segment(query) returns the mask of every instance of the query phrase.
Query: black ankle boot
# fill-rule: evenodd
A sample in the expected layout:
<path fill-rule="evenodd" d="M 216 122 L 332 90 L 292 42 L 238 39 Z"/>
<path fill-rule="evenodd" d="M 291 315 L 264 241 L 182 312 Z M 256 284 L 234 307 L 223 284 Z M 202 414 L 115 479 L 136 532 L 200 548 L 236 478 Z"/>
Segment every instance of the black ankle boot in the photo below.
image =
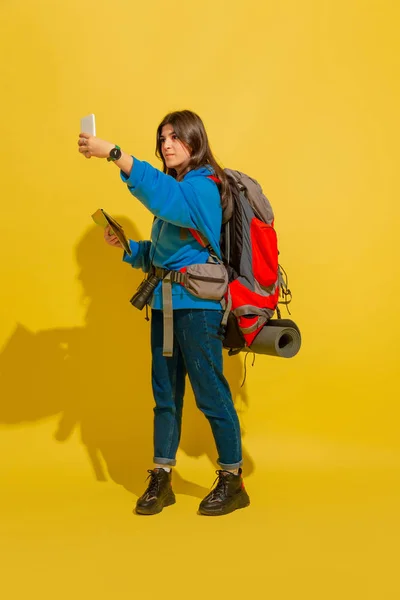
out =
<path fill-rule="evenodd" d="M 156 469 L 152 470 L 148 470 L 150 481 L 145 493 L 138 499 L 136 506 L 136 513 L 146 515 L 150 515 L 160 513 L 164 507 L 174 504 L 176 501 L 171 485 L 171 477 L 172 471 L 168 472 L 163 469 Z"/>
<path fill-rule="evenodd" d="M 215 472 L 218 474 L 218 482 L 215 488 L 204 498 L 199 507 L 199 513 L 203 515 L 213 516 L 224 515 L 232 512 L 237 509 L 246 507 L 250 504 L 250 500 L 243 483 L 242 476 L 242 469 L 239 469 L 239 474 L 235 475 L 229 471 L 221 470 Z"/>

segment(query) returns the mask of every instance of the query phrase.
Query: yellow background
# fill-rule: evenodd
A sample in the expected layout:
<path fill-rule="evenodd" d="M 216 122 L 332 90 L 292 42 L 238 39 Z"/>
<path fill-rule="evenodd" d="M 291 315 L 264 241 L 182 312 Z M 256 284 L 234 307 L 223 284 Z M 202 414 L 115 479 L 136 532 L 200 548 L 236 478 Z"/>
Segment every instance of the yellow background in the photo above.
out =
<path fill-rule="evenodd" d="M 389 599 L 398 598 L 399 472 L 398 400 L 399 272 L 398 146 L 399 56 L 397 3 L 386 0 L 225 1 L 177 2 L 2 0 L 0 7 L 1 105 L 1 147 L 0 496 L 0 577 L 2 598 L 78 599 L 123 597 L 176 598 L 262 597 L 274 600 Z M 131 513 L 152 461 L 149 325 L 127 302 L 142 276 L 120 262 L 120 252 L 103 244 L 101 230 L 91 225 L 90 214 L 100 206 L 122 219 L 132 237 L 147 238 L 152 216 L 126 191 L 113 164 L 80 156 L 76 148 L 80 117 L 95 112 L 99 137 L 115 142 L 139 158 L 158 166 L 154 153 L 156 126 L 167 111 L 189 107 L 203 117 L 216 155 L 224 166 L 240 169 L 259 179 L 274 208 L 282 258 L 294 296 L 291 313 L 303 332 L 303 348 L 297 357 L 288 361 L 258 356 L 242 389 L 243 357 L 226 358 L 226 368 L 242 423 L 246 481 L 252 507 L 216 520 L 197 516 L 197 505 L 213 483 L 215 453 L 207 424 L 188 393 L 182 442 L 174 479 L 178 503 L 154 518 L 140 518 Z"/>

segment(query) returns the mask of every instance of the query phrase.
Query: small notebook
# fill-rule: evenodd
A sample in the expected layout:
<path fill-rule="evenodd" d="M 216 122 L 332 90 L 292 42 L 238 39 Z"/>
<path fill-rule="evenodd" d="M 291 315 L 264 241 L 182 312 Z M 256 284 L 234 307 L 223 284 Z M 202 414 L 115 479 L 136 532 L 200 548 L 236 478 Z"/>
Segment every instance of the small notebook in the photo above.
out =
<path fill-rule="evenodd" d="M 109 224 L 113 232 L 117 237 L 123 247 L 123 248 L 128 255 L 132 254 L 129 244 L 128 240 L 125 235 L 122 226 L 114 219 L 102 209 L 98 209 L 92 216 L 93 221 L 98 225 L 105 227 Z"/>

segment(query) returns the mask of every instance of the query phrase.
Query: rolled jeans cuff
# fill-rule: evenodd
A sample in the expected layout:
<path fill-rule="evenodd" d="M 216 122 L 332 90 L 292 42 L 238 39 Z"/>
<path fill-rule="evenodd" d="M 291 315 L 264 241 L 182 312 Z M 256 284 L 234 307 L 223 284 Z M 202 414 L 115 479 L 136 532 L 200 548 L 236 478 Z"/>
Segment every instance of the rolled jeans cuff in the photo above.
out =
<path fill-rule="evenodd" d="M 229 464 L 221 463 L 218 459 L 217 463 L 221 466 L 222 469 L 228 470 L 232 470 L 240 468 L 243 464 L 243 460 L 239 462 L 231 464 Z"/>
<path fill-rule="evenodd" d="M 175 466 L 176 464 L 176 459 L 171 459 L 155 457 L 154 456 L 153 461 L 156 465 L 157 464 L 169 466 Z"/>

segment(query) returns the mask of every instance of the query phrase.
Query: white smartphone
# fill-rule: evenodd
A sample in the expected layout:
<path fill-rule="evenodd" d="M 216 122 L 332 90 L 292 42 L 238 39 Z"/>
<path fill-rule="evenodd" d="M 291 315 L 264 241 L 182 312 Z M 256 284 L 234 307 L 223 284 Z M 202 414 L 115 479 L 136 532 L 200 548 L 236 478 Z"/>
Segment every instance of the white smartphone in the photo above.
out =
<path fill-rule="evenodd" d="M 95 114 L 91 114 L 81 119 L 81 126 L 80 133 L 85 133 L 89 134 L 93 136 L 96 136 Z"/>

